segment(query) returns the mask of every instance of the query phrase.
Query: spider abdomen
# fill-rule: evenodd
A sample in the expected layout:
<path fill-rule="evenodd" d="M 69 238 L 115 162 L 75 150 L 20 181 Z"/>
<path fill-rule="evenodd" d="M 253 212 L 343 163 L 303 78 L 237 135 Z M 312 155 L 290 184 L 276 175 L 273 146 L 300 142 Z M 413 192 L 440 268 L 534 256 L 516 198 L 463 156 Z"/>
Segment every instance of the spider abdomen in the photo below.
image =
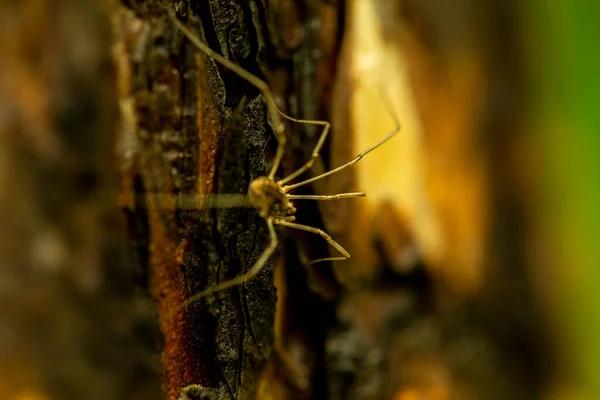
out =
<path fill-rule="evenodd" d="M 273 180 L 265 176 L 262 176 L 255 179 L 250 183 L 248 193 L 251 205 L 258 210 L 261 217 L 265 218 L 269 217 L 277 219 L 286 219 L 292 215 L 296 210 L 290 201 L 288 196 L 280 185 Z"/>

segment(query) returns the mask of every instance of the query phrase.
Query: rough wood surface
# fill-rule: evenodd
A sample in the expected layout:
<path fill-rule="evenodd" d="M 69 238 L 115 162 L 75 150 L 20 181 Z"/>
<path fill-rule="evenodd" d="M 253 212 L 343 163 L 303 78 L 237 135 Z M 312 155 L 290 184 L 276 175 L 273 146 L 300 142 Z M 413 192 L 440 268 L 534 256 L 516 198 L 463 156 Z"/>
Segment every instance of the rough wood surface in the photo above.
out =
<path fill-rule="evenodd" d="M 150 276 L 151 290 L 156 300 L 165 340 L 163 359 L 165 395 L 175 399 L 184 387 L 198 385 L 219 398 L 252 398 L 260 387 L 262 393 L 271 391 L 268 377 L 259 385 L 267 361 L 290 366 L 284 343 L 273 358 L 275 294 L 272 266 L 270 262 L 258 276 L 246 284 L 211 296 L 170 317 L 171 312 L 188 297 L 206 287 L 233 277 L 252 266 L 267 244 L 266 225 L 253 209 L 181 209 L 177 199 L 213 193 L 245 193 L 251 180 L 267 173 L 276 143 L 267 119 L 265 101 L 253 86 L 193 47 L 169 21 L 164 8 L 159 3 L 139 2 L 135 7 L 122 7 L 119 16 L 120 45 L 119 50 L 121 105 L 125 117 L 123 133 L 125 164 L 122 198 L 130 213 L 130 222 L 142 263 Z M 211 1 L 168 4 L 202 40 L 237 64 L 268 81 L 280 106 L 297 117 L 317 119 L 324 113 L 317 106 L 326 89 L 315 90 L 315 76 L 330 82 L 324 75 L 332 73 L 332 58 L 324 57 L 319 65 L 315 60 L 316 25 L 307 23 L 323 7 L 314 1 L 301 5 L 292 2 L 268 3 L 260 1 Z M 299 165 L 309 154 L 319 132 L 313 127 L 295 127 L 280 176 Z M 298 213 L 304 223 L 320 226 L 315 204 L 309 204 Z M 312 364 L 298 379 L 308 394 L 318 389 L 306 385 L 316 373 Z M 156 202 L 151 193 L 174 195 L 170 204 Z M 326 244 L 319 241 L 315 248 L 322 256 L 327 254 Z M 292 325 L 301 322 L 286 312 L 283 318 L 294 321 Z M 297 346 L 311 339 L 289 339 Z M 287 248 L 285 236 L 281 236 L 283 245 L 279 255 Z M 320 344 L 308 343 L 311 354 Z"/>

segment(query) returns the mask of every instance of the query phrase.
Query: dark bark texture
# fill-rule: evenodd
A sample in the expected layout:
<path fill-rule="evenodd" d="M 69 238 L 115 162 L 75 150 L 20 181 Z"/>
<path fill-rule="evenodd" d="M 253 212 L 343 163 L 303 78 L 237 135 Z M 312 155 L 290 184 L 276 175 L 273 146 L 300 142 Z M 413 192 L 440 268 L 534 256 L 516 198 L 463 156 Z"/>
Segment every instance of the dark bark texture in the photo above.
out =
<path fill-rule="evenodd" d="M 246 193 L 251 180 L 267 173 L 277 144 L 269 124 L 264 100 L 256 88 L 194 47 L 168 19 L 165 7 L 170 7 L 208 45 L 248 71 L 268 81 L 280 107 L 301 118 L 319 119 L 323 112 L 318 106 L 322 97 L 327 96 L 327 85 L 316 86 L 317 76 L 327 83 L 333 70 L 331 58 L 321 56 L 319 65 L 316 59 L 316 28 L 306 22 L 318 17 L 319 8 L 336 9 L 316 2 L 227 1 L 157 3 L 147 2 L 128 3 L 119 13 L 120 46 L 118 58 L 122 104 L 125 166 L 122 199 L 127 210 L 139 260 L 149 277 L 150 289 L 156 300 L 165 342 L 163 358 L 165 396 L 176 399 L 190 384 L 220 398 L 252 398 L 269 384 L 262 374 L 268 361 L 285 365 L 285 351 L 273 352 L 276 294 L 271 260 L 256 278 L 245 284 L 210 296 L 171 316 L 172 312 L 188 297 L 204 288 L 235 276 L 251 267 L 269 243 L 264 220 L 252 209 L 195 209 L 181 206 L 180 200 L 211 193 Z M 308 156 L 319 132 L 313 127 L 295 129 L 279 176 L 297 166 Z M 322 329 L 322 311 L 301 309 L 305 321 L 294 319 L 293 325 L 310 321 L 308 338 L 299 339 L 300 343 L 323 337 L 310 332 Z M 314 365 L 299 378 L 303 389 L 311 398 L 319 388 L 310 386 L 317 376 Z M 305 223 L 322 226 L 314 205 L 301 211 Z M 309 343 L 311 357 L 323 343 Z M 282 250 L 294 247 L 281 235 Z M 324 255 L 327 251 L 323 242 L 314 247 Z M 317 297 L 304 292 L 314 303 Z M 156 198 L 155 193 L 170 195 Z"/>

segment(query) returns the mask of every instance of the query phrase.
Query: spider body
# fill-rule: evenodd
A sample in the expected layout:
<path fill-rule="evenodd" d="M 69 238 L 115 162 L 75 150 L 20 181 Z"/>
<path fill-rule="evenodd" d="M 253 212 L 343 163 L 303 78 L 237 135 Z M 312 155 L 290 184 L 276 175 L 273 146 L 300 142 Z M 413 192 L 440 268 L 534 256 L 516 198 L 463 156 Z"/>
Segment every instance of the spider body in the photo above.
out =
<path fill-rule="evenodd" d="M 255 179 L 250 183 L 248 193 L 249 200 L 251 205 L 258 210 L 259 214 L 262 218 L 266 218 L 270 217 L 276 220 L 292 221 L 296 218 L 293 215 L 296 210 L 291 201 L 289 196 L 281 185 L 266 176 L 262 176 Z"/>

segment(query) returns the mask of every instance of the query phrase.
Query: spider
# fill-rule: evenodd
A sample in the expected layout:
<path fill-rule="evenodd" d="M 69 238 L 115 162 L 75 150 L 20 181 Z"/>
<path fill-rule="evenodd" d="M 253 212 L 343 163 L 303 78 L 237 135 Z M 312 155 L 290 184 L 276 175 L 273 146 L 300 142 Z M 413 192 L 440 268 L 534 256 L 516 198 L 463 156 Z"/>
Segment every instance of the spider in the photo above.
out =
<path fill-rule="evenodd" d="M 364 197 L 366 192 L 352 192 L 329 195 L 296 195 L 289 193 L 295 189 L 334 174 L 355 164 L 368 154 L 388 141 L 400 131 L 401 127 L 397 117 L 389 101 L 384 101 L 395 124 L 395 128 L 382 139 L 343 165 L 311 178 L 295 183 L 290 183 L 311 168 L 319 156 L 330 129 L 330 123 L 326 121 L 297 119 L 287 115 L 276 106 L 269 88 L 266 82 L 214 51 L 204 43 L 187 27 L 178 19 L 173 10 L 167 10 L 171 21 L 195 47 L 257 88 L 261 93 L 266 102 L 268 111 L 277 141 L 277 148 L 269 175 L 258 177 L 250 182 L 245 202 L 233 203 L 227 207 L 241 207 L 249 205 L 255 208 L 266 223 L 270 238 L 269 244 L 252 267 L 247 271 L 233 278 L 207 288 L 191 296 L 176 309 L 181 310 L 202 298 L 225 289 L 244 283 L 256 276 L 263 268 L 278 246 L 278 237 L 275 230 L 275 225 L 306 231 L 319 235 L 340 253 L 340 256 L 321 258 L 310 262 L 311 264 L 324 261 L 343 260 L 350 258 L 349 252 L 321 229 L 293 222 L 296 209 L 291 200 L 331 200 Z M 276 180 L 275 176 L 281 163 L 286 145 L 286 138 L 282 118 L 298 123 L 318 125 L 323 127 L 322 131 L 309 160 L 294 172 L 280 180 Z M 205 202 L 203 207 L 220 207 L 218 196 Z M 382 99 L 388 100 L 384 95 Z"/>

